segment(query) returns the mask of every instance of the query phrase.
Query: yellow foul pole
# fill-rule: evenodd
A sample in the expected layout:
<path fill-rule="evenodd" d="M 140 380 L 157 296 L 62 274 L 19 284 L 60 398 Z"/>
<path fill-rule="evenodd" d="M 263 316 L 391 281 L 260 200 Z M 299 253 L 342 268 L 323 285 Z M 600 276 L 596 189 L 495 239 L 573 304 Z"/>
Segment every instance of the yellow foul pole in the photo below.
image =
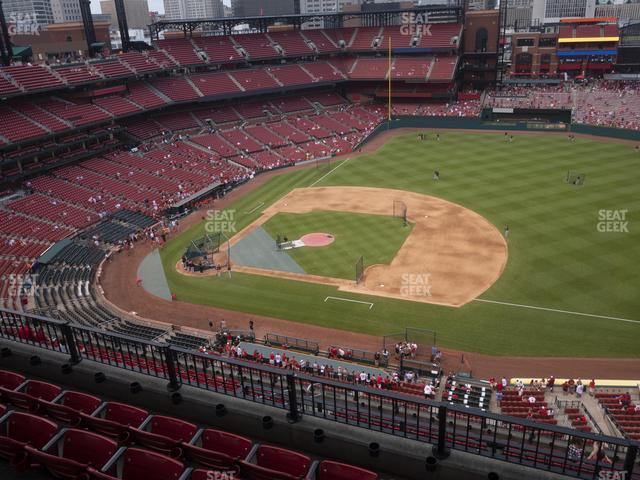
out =
<path fill-rule="evenodd" d="M 391 87 L 392 69 L 391 71 L 392 63 L 392 40 L 389 36 L 388 57 L 388 121 L 391 121 L 392 113 L 392 104 Z"/>

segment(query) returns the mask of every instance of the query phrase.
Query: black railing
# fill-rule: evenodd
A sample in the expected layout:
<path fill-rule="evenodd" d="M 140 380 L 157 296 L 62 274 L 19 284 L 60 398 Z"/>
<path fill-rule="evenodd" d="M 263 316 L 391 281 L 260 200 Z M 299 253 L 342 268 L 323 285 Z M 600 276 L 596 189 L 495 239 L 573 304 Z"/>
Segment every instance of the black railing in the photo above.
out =
<path fill-rule="evenodd" d="M 640 473 L 632 473 L 638 454 L 639 443 L 623 438 L 609 437 L 492 413 L 463 406 L 428 400 L 415 396 L 337 381 L 236 359 L 210 355 L 88 327 L 77 326 L 56 320 L 0 309 L 0 338 L 70 355 L 72 362 L 92 361 L 168 380 L 170 387 L 176 389 L 186 385 L 286 410 L 290 420 L 294 421 L 305 415 L 412 440 L 432 444 L 434 455 L 443 459 L 451 449 L 584 479 L 615 478 L 640 479 Z M 602 445 L 599 455 L 593 452 L 596 445 Z"/>
<path fill-rule="evenodd" d="M 267 333 L 264 338 L 265 345 L 269 345 L 278 346 L 289 349 L 293 349 L 315 354 L 319 353 L 319 343 L 315 341 L 293 337 L 270 333 Z"/>

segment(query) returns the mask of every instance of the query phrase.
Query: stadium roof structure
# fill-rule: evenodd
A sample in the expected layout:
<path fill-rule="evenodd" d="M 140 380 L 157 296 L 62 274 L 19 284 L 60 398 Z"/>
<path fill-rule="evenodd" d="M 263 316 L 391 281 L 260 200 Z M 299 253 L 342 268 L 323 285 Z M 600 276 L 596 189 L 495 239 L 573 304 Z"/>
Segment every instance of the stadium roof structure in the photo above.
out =
<path fill-rule="evenodd" d="M 166 30 L 183 31 L 185 36 L 206 26 L 208 30 L 230 34 L 235 26 L 248 24 L 257 32 L 267 32 L 269 26 L 276 25 L 291 25 L 296 29 L 300 29 L 303 23 L 322 19 L 326 28 L 341 28 L 347 20 L 358 18 L 362 19 L 362 26 L 375 26 L 398 25 L 405 15 L 415 14 L 419 19 L 417 23 L 442 23 L 449 22 L 462 23 L 464 18 L 464 10 L 462 6 L 452 6 L 432 5 L 430 6 L 422 6 L 406 9 L 392 9 L 373 11 L 282 15 L 271 16 L 226 17 L 195 19 L 162 20 L 149 25 L 151 38 L 158 39 L 160 33 Z"/>

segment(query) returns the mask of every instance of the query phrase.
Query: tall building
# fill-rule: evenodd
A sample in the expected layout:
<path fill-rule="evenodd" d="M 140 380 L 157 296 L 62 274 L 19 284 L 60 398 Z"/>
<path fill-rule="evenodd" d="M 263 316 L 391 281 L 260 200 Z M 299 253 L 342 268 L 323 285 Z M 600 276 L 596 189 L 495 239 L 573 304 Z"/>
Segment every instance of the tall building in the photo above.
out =
<path fill-rule="evenodd" d="M 40 27 L 54 23 L 54 18 L 51 4 L 51 0 L 3 0 L 3 10 L 7 23 L 14 25 L 15 32 L 26 33 L 35 26 Z"/>
<path fill-rule="evenodd" d="M 601 4 L 596 6 L 596 11 L 595 16 L 599 18 L 605 17 L 609 18 L 613 17 L 618 18 L 621 24 L 625 24 L 634 23 L 640 20 L 640 2 L 638 1 L 621 4 Z"/>
<path fill-rule="evenodd" d="M 573 17 L 571 18 L 594 17 L 595 13 L 596 0 L 533 0 L 532 18 L 533 24 L 540 24 L 557 23 L 562 18 Z"/>
<path fill-rule="evenodd" d="M 343 11 L 343 7 L 346 5 L 356 5 L 361 3 L 361 0 L 300 0 L 300 14 L 308 14 L 335 13 Z M 323 28 L 324 26 L 322 20 L 318 19 L 311 22 L 307 22 L 303 24 L 303 28 L 306 29 Z"/>
<path fill-rule="evenodd" d="M 213 18 L 222 17 L 224 13 L 222 0 L 164 0 L 165 16 L 166 20 L 186 19 Z"/>
<path fill-rule="evenodd" d="M 79 0 L 51 0 L 51 6 L 55 23 L 82 22 L 82 17 L 79 2 Z"/>
<path fill-rule="evenodd" d="M 144 29 L 151 23 L 148 2 L 147 0 L 125 0 L 124 4 L 128 27 L 133 30 Z M 102 14 L 110 14 L 112 19 L 112 26 L 117 26 L 118 22 L 115 4 L 115 0 L 101 0 L 100 3 Z"/>
<path fill-rule="evenodd" d="M 233 16 L 237 17 L 260 16 L 287 15 L 300 13 L 300 6 L 301 0 L 232 0 Z"/>

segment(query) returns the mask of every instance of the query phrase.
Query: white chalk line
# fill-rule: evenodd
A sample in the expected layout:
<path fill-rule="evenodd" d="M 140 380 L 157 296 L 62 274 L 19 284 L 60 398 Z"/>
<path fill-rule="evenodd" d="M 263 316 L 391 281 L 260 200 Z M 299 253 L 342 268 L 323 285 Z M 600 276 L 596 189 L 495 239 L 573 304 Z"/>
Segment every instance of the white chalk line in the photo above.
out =
<path fill-rule="evenodd" d="M 251 210 L 249 211 L 245 211 L 245 214 L 250 214 L 254 212 L 258 209 L 264 205 L 264 202 L 262 202 L 259 204 Z"/>
<path fill-rule="evenodd" d="M 329 299 L 333 300 L 350 302 L 369 305 L 369 306 L 370 311 L 373 307 L 375 303 L 361 301 L 339 297 L 327 296 L 324 301 L 326 303 Z"/>
<path fill-rule="evenodd" d="M 640 320 L 636 320 L 624 318 L 592 314 L 580 312 L 557 309 L 528 305 L 519 304 L 504 302 L 488 300 L 476 298 L 474 301 L 515 307 L 559 313 L 580 316 L 604 319 L 636 324 L 640 324 Z"/>
<path fill-rule="evenodd" d="M 349 157 L 324 175 L 311 184 L 308 188 L 310 188 L 314 186 L 320 182 L 325 178 L 349 161 L 352 157 Z"/>

